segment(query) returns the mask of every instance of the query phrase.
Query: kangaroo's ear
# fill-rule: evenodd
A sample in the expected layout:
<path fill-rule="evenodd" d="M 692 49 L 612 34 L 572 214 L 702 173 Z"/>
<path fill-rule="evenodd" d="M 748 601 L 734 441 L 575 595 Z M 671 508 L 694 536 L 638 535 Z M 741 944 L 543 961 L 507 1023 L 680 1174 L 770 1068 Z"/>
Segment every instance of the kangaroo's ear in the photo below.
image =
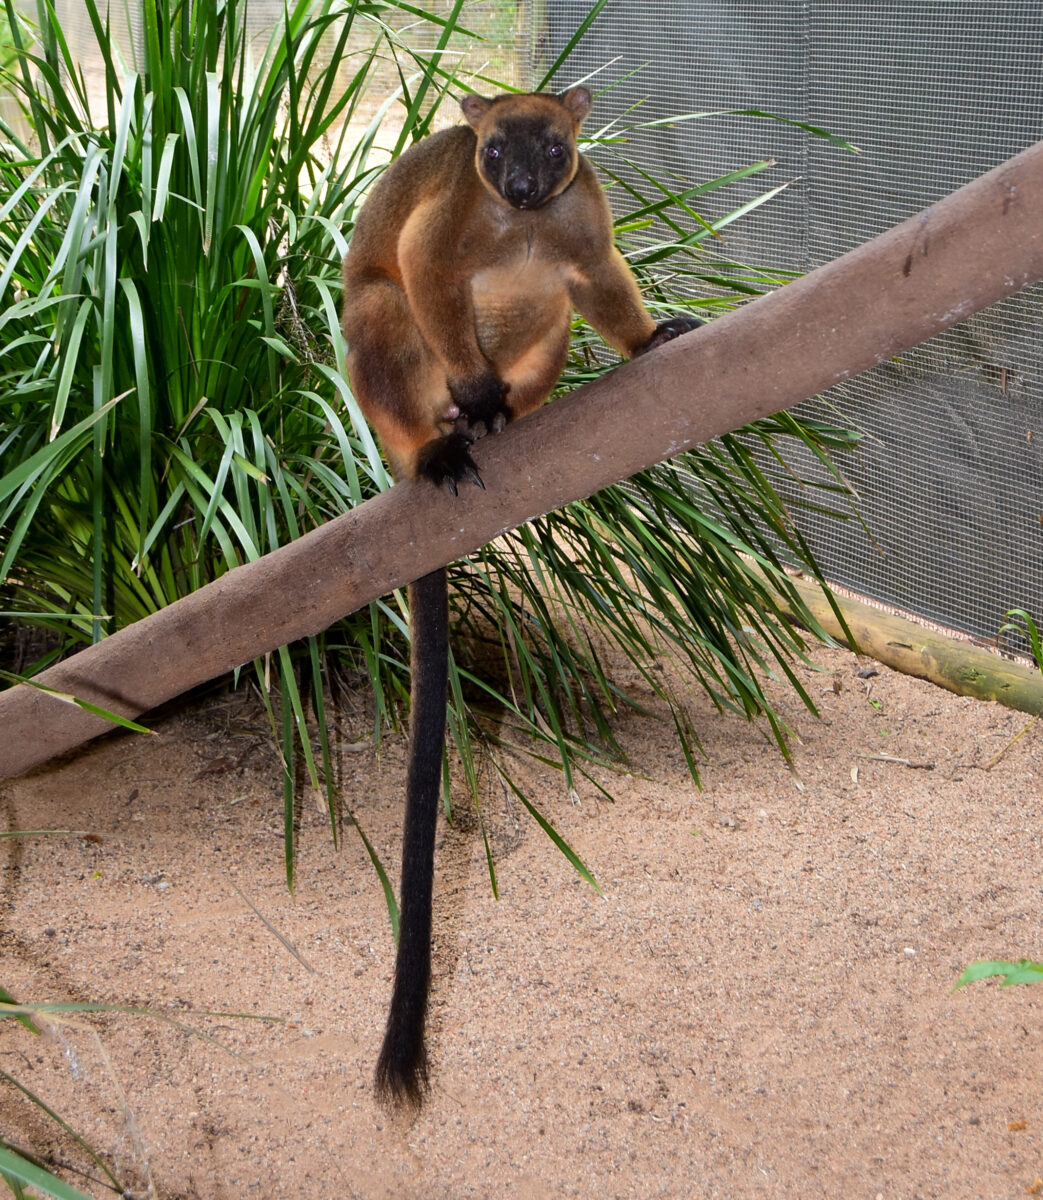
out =
<path fill-rule="evenodd" d="M 592 99 L 591 94 L 587 88 L 582 86 L 577 86 L 567 90 L 559 98 L 572 117 L 577 128 L 581 124 L 588 114 L 592 106 Z"/>
<path fill-rule="evenodd" d="M 461 108 L 465 117 L 470 125 L 476 129 L 493 102 L 489 99 L 470 93 L 461 100 Z"/>

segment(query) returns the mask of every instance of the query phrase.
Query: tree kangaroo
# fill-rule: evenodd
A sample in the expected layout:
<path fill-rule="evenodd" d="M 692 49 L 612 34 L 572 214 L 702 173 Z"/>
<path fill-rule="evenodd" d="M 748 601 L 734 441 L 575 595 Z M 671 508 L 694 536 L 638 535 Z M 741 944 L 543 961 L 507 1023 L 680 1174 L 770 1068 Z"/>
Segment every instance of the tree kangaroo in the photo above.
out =
<path fill-rule="evenodd" d="M 469 447 L 544 403 L 565 366 L 573 308 L 626 357 L 639 355 L 701 324 L 688 316 L 655 324 L 613 239 L 612 215 L 592 165 L 577 151 L 577 133 L 592 104 L 588 90 L 575 86 L 562 94 L 467 96 L 461 105 L 468 124 L 434 134 L 400 157 L 378 181 L 358 218 L 344 266 L 343 329 L 349 351 L 347 365 L 353 392 L 383 445 L 395 478 L 423 478 L 456 492 L 462 480 L 483 486 Z M 448 645 L 448 600 L 445 568 L 411 584 L 411 744 L 406 788 L 399 933 L 393 992 L 375 1082 L 378 1099 L 420 1106 L 429 1081 L 424 1030 L 430 980 L 433 861 L 445 735 Z"/>

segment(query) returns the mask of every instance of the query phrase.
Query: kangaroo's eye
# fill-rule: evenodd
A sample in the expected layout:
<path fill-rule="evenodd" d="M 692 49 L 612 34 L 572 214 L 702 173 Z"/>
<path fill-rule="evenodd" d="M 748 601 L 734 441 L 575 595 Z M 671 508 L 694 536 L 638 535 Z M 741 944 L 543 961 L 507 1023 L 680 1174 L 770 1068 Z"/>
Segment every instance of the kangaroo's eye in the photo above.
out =
<path fill-rule="evenodd" d="M 549 157 L 556 159 L 562 157 L 564 153 L 564 146 L 559 143 L 554 143 L 548 148 L 547 153 Z"/>
<path fill-rule="evenodd" d="M 486 145 L 484 152 L 485 156 L 488 160 L 497 160 L 500 156 L 500 150 L 494 145 Z"/>

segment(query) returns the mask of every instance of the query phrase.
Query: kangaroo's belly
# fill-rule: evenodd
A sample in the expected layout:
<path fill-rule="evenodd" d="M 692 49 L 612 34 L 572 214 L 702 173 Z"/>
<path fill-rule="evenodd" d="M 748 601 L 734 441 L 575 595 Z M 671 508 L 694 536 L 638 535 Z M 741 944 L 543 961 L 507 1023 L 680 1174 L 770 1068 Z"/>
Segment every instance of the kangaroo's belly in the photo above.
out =
<path fill-rule="evenodd" d="M 528 258 L 516 263 L 506 264 L 478 272 L 471 282 L 478 342 L 486 358 L 503 372 L 508 372 L 513 364 L 527 357 L 542 343 L 551 341 L 557 346 L 567 334 L 572 309 L 564 277 L 555 265 Z"/>

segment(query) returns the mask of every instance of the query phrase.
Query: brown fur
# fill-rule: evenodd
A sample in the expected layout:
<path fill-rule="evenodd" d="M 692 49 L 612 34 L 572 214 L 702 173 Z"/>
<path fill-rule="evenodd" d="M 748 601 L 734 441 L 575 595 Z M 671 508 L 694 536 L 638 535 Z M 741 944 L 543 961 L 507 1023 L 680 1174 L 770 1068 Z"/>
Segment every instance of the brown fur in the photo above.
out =
<path fill-rule="evenodd" d="M 397 476 L 417 474 L 417 452 L 428 442 L 453 430 L 460 399 L 488 384 L 490 375 L 506 388 L 505 419 L 515 419 L 544 403 L 565 364 L 572 309 L 576 309 L 620 352 L 629 357 L 650 341 L 657 329 L 613 240 L 611 214 L 592 166 L 575 150 L 575 139 L 590 102 L 586 89 L 576 88 L 559 97 L 539 94 L 485 99 L 469 96 L 462 107 L 472 125 L 439 132 L 410 150 L 382 177 L 362 211 L 344 265 L 343 329 L 349 348 L 348 370 L 358 402 L 381 439 Z M 476 161 L 479 148 L 501 132 L 536 127 L 561 140 L 573 167 L 539 207 L 519 211 L 494 189 Z"/>

